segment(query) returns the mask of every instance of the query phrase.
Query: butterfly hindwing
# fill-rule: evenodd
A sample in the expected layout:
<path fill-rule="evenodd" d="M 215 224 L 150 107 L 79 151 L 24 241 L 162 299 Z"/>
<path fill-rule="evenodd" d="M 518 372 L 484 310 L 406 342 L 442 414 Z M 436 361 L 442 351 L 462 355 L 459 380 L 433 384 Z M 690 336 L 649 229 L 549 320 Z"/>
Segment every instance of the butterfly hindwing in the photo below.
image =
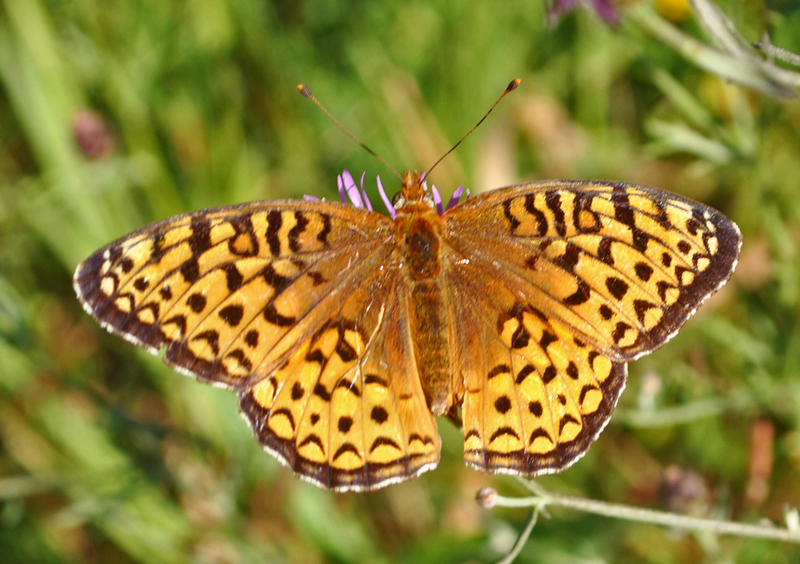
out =
<path fill-rule="evenodd" d="M 306 480 L 336 491 L 369 490 L 408 479 L 436 466 L 439 460 L 440 442 L 435 420 L 426 404 L 414 359 L 408 322 L 408 299 L 394 274 L 390 276 L 374 276 L 349 294 L 339 311 L 293 354 L 285 364 L 251 390 L 240 394 L 241 409 L 262 444 L 283 463 Z"/>

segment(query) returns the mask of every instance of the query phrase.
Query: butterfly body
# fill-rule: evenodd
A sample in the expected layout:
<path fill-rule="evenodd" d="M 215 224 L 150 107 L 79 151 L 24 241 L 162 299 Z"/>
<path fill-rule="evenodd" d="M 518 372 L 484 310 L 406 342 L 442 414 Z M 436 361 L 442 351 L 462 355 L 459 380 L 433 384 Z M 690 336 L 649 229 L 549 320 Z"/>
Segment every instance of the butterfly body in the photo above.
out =
<path fill-rule="evenodd" d="M 475 469 L 532 476 L 562 470 L 581 457 L 607 423 L 627 379 L 626 363 L 663 345 L 706 298 L 724 284 L 736 265 L 741 239 L 737 226 L 714 209 L 673 194 L 627 183 L 549 181 L 517 185 L 475 196 L 440 214 L 418 174 L 407 173 L 392 219 L 363 208 L 328 202 L 271 201 L 196 212 L 152 224 L 99 250 L 76 269 L 74 287 L 86 310 L 111 331 L 153 352 L 166 348 L 165 361 L 183 373 L 238 392 L 241 410 L 263 447 L 305 480 L 333 490 L 369 490 L 411 478 L 436 466 L 441 453 L 435 414 L 463 419 L 465 461 Z"/>
<path fill-rule="evenodd" d="M 422 187 L 419 173 L 406 173 L 403 182 L 402 201 L 398 206 L 395 224 L 403 274 L 410 296 L 410 322 L 414 343 L 415 356 L 428 406 L 434 415 L 442 415 L 450 409 L 456 400 L 452 389 L 454 380 L 450 360 L 451 343 L 447 320 L 448 311 L 447 290 L 444 278 L 445 271 L 442 261 L 442 237 L 443 221 L 434 208 L 433 202 Z"/>

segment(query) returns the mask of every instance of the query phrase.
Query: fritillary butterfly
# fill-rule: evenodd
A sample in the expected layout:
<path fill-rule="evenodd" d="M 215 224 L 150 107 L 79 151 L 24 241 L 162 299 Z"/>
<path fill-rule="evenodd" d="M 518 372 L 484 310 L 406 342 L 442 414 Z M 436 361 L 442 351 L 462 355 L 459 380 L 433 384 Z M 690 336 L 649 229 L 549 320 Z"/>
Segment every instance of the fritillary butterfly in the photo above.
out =
<path fill-rule="evenodd" d="M 348 174 L 347 190 L 356 205 L 334 202 L 277 200 L 199 211 L 151 224 L 100 249 L 77 268 L 73 285 L 82 304 L 106 329 L 154 353 L 166 348 L 165 362 L 182 373 L 238 392 L 241 411 L 264 448 L 303 479 L 327 489 L 364 491 L 406 480 L 435 467 L 441 456 L 436 414 L 463 423 L 466 464 L 484 471 L 534 476 L 563 470 L 580 458 L 605 426 L 627 381 L 627 363 L 663 345 L 708 297 L 726 282 L 735 267 L 742 238 L 736 225 L 717 211 L 678 195 L 631 184 L 588 181 L 549 181 L 521 184 L 478 195 L 442 210 L 440 200 L 415 173 L 407 173 L 389 218 L 367 208 Z"/>

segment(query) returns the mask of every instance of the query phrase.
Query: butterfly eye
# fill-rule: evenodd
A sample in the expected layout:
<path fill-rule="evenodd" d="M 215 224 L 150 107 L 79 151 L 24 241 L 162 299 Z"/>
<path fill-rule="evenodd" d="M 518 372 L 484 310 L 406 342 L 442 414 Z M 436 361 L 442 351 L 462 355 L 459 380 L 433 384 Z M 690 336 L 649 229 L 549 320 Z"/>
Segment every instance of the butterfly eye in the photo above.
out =
<path fill-rule="evenodd" d="M 403 205 L 405 204 L 405 199 L 401 190 L 393 196 L 391 201 L 394 208 L 397 209 Z"/>

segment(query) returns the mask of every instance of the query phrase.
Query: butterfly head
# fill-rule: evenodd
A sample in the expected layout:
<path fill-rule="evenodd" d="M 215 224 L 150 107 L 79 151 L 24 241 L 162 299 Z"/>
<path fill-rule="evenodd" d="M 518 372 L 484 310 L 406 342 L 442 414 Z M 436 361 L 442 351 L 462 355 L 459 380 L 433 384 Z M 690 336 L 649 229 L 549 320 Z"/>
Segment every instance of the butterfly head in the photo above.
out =
<path fill-rule="evenodd" d="M 419 205 L 432 209 L 436 207 L 435 201 L 431 192 L 423 181 L 422 175 L 415 171 L 413 172 L 406 172 L 403 178 L 403 183 L 401 191 L 394 195 L 392 199 L 392 206 L 396 212 L 404 208 L 418 208 Z"/>

